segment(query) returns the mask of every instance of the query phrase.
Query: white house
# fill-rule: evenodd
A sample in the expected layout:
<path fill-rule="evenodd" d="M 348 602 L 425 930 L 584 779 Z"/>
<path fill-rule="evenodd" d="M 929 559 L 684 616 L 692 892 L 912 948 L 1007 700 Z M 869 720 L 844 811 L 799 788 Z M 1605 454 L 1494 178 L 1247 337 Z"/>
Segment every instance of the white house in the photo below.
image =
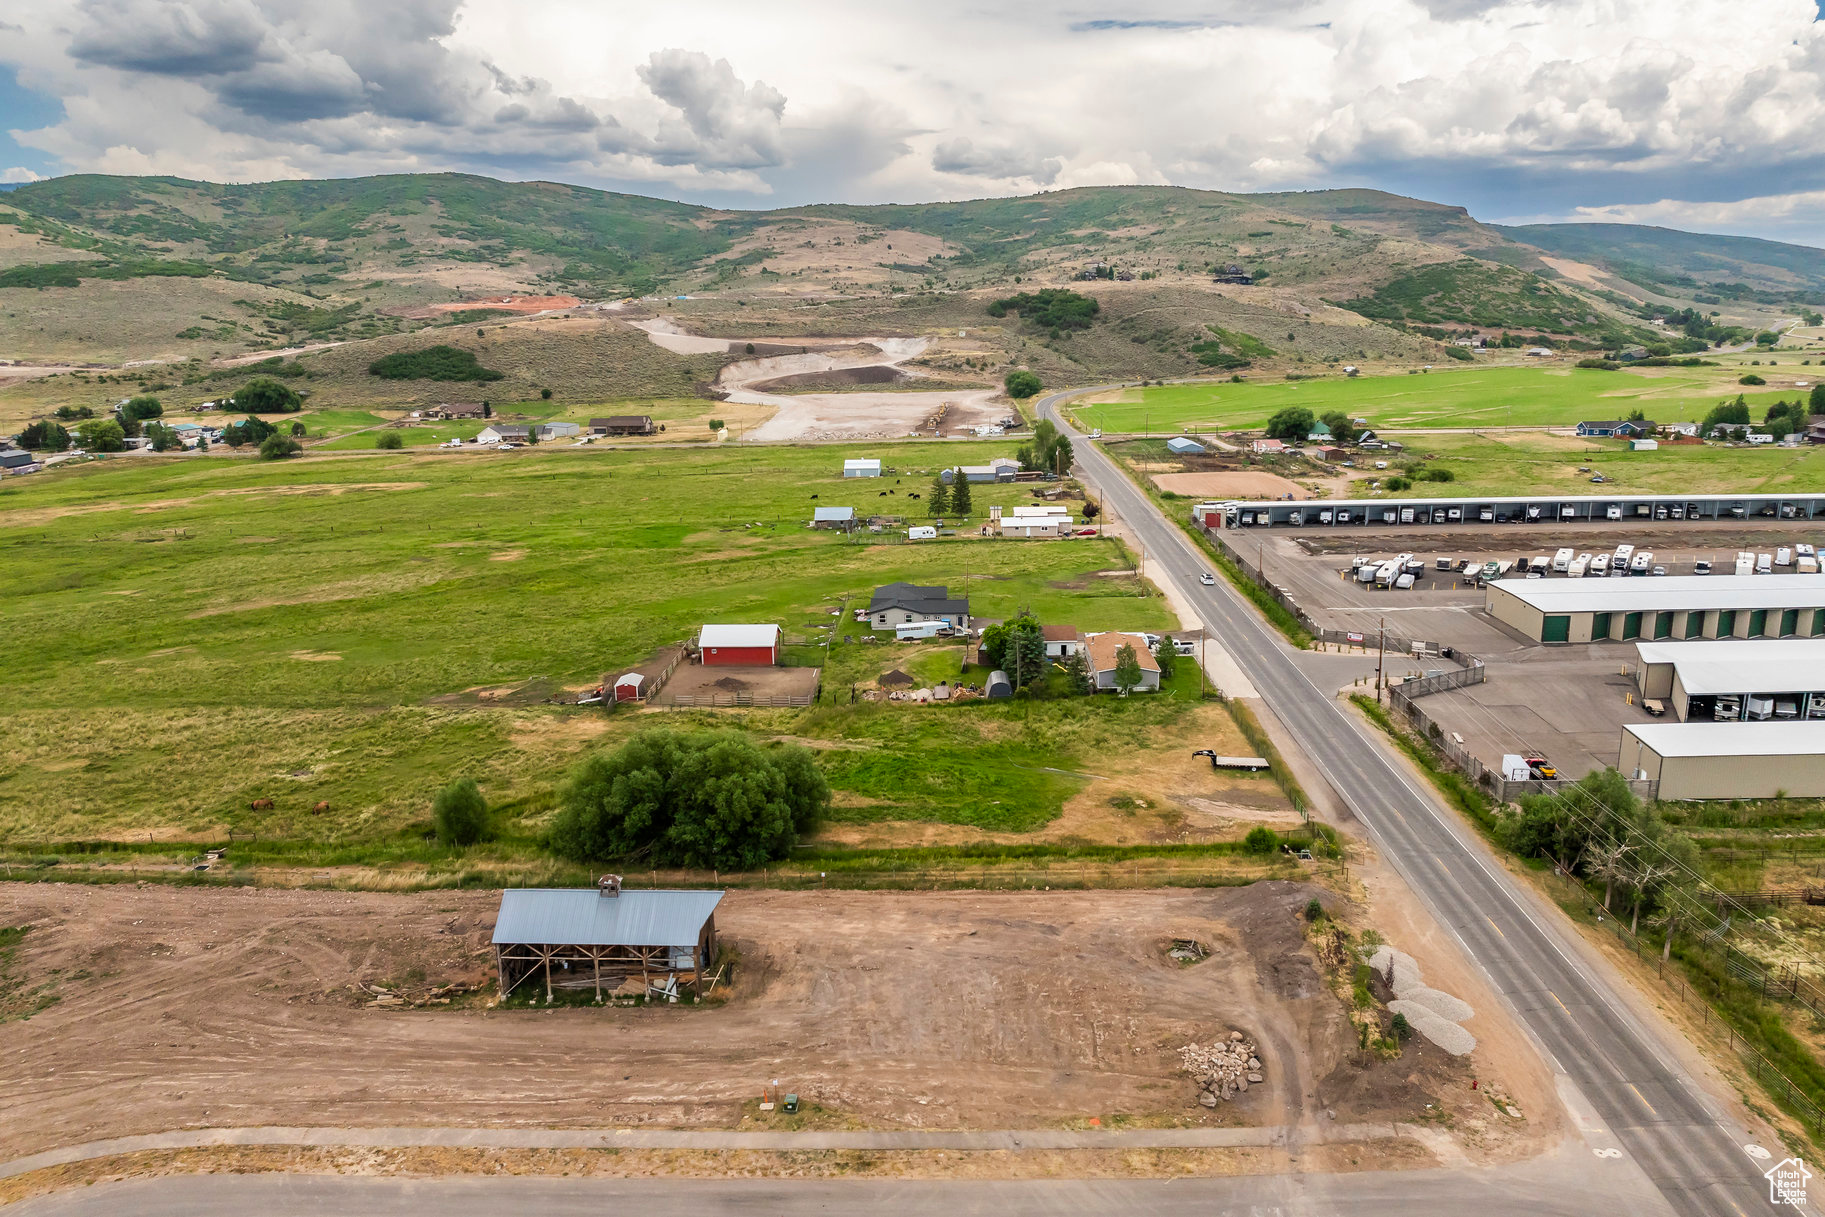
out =
<path fill-rule="evenodd" d="M 848 478 L 877 477 L 882 476 L 882 469 L 880 460 L 875 458 L 846 459 L 843 464 L 843 477 Z"/>
<path fill-rule="evenodd" d="M 1045 654 L 1048 659 L 1062 660 L 1073 654 L 1085 651 L 1087 643 L 1084 635 L 1077 627 L 1069 625 L 1042 625 Z"/>
<path fill-rule="evenodd" d="M 999 522 L 1000 536 L 1014 538 L 1055 538 L 1069 536 L 1073 531 L 1074 523 L 1071 517 L 1064 515 L 1024 515 L 1008 516 L 1004 515 Z"/>
<path fill-rule="evenodd" d="M 1281 440 L 1274 438 L 1262 438 L 1254 440 L 1251 446 L 1254 453 L 1258 455 L 1277 454 L 1285 452 L 1287 447 Z"/>

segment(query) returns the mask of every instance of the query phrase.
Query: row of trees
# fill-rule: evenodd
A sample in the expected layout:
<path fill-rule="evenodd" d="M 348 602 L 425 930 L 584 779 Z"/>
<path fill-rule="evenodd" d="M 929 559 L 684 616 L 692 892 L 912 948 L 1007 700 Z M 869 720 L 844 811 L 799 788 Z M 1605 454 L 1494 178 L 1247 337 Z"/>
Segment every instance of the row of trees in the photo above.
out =
<path fill-rule="evenodd" d="M 1349 415 L 1340 411 L 1329 412 L 1320 417 L 1307 408 L 1295 406 L 1283 408 L 1270 417 L 1265 428 L 1266 436 L 1290 443 L 1302 443 L 1311 435 L 1318 422 L 1323 422 L 1333 439 L 1342 443 L 1354 442 L 1362 432 Z"/>
<path fill-rule="evenodd" d="M 1764 415 L 1764 429 L 1778 440 L 1793 432 L 1806 430 L 1810 415 L 1825 414 L 1825 385 L 1813 386 L 1807 399 L 1790 401 L 1780 400 L 1769 406 Z M 1721 432 L 1740 434 L 1752 425 L 1752 415 L 1745 397 L 1740 394 L 1734 401 L 1721 402 L 1707 413 L 1700 427 L 1700 435 L 1705 438 Z"/>
<path fill-rule="evenodd" d="M 1662 911 L 1671 916 L 1681 892 L 1698 882 L 1697 851 L 1692 841 L 1666 824 L 1654 809 L 1637 798 L 1620 772 L 1611 769 L 1586 776 L 1557 794 L 1522 797 L 1518 810 L 1498 820 L 1498 834 L 1508 847 L 1521 855 L 1548 858 L 1573 875 L 1603 884 L 1603 907 L 1619 915 L 1626 909 L 1633 930 L 1638 931 L 1642 915 Z"/>
<path fill-rule="evenodd" d="M 949 515 L 961 518 L 968 517 L 973 511 L 973 501 L 971 487 L 961 468 L 952 471 L 953 481 L 948 486 L 944 480 L 944 470 L 936 473 L 927 495 L 929 512 L 934 518 Z"/>
<path fill-rule="evenodd" d="M 1005 671 L 1017 689 L 1033 687 L 1045 679 L 1047 663 L 1042 625 L 1031 611 L 1023 608 L 1008 621 L 987 627 L 983 632 L 981 644 L 984 658 L 991 668 Z M 1113 677 L 1117 690 L 1124 696 L 1140 686 L 1143 675 L 1139 654 L 1131 644 L 1125 644 L 1117 651 Z M 1084 652 L 1073 651 L 1063 666 L 1074 692 L 1085 694 L 1093 692 L 1093 676 Z M 1163 682 L 1172 679 L 1179 658 L 1170 639 L 1162 637 L 1153 653 Z"/>

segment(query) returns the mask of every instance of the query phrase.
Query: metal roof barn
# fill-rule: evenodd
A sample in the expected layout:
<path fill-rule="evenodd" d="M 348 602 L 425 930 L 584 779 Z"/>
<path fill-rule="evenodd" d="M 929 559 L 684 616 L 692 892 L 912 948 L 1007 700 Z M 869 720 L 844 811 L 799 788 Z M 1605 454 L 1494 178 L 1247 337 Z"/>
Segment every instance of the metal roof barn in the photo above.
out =
<path fill-rule="evenodd" d="M 699 638 L 699 655 L 701 662 L 707 665 L 776 665 L 779 661 L 780 626 L 773 624 L 707 624 L 701 627 Z"/>
<path fill-rule="evenodd" d="M 511 889 L 504 891 L 493 937 L 503 998 L 529 976 L 543 974 L 548 1000 L 553 988 L 594 988 L 599 999 L 604 978 L 618 985 L 636 974 L 648 983 L 654 979 L 700 985 L 715 953 L 714 913 L 724 894 L 720 891 L 664 890 L 620 890 L 618 878 L 608 877 L 599 889 Z"/>

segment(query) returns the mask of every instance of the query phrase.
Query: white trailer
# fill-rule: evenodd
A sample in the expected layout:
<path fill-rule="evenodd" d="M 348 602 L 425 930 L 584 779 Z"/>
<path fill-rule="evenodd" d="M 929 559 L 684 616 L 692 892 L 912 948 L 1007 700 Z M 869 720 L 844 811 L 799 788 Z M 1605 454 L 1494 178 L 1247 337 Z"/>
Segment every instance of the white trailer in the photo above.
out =
<path fill-rule="evenodd" d="M 1585 577 L 1590 559 L 1588 555 L 1576 558 L 1567 568 L 1566 573 L 1570 578 L 1581 578 Z"/>
<path fill-rule="evenodd" d="M 1561 547 L 1556 552 L 1552 561 L 1552 571 L 1560 573 L 1567 572 L 1575 556 L 1575 550 L 1571 547 Z"/>
<path fill-rule="evenodd" d="M 1745 576 L 1754 573 L 1755 563 L 1755 554 L 1750 551 L 1737 551 L 1734 566 L 1734 574 L 1738 576 Z"/>

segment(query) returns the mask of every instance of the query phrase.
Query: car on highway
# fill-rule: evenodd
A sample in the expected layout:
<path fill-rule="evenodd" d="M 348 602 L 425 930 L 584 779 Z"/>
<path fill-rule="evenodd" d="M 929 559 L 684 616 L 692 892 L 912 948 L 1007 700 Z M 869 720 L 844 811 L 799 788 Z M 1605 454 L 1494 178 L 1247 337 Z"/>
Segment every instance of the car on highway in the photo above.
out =
<path fill-rule="evenodd" d="M 1215 582 L 1214 576 L 1208 572 L 1200 573 L 1200 583 L 1204 586 L 1214 586 Z"/>

